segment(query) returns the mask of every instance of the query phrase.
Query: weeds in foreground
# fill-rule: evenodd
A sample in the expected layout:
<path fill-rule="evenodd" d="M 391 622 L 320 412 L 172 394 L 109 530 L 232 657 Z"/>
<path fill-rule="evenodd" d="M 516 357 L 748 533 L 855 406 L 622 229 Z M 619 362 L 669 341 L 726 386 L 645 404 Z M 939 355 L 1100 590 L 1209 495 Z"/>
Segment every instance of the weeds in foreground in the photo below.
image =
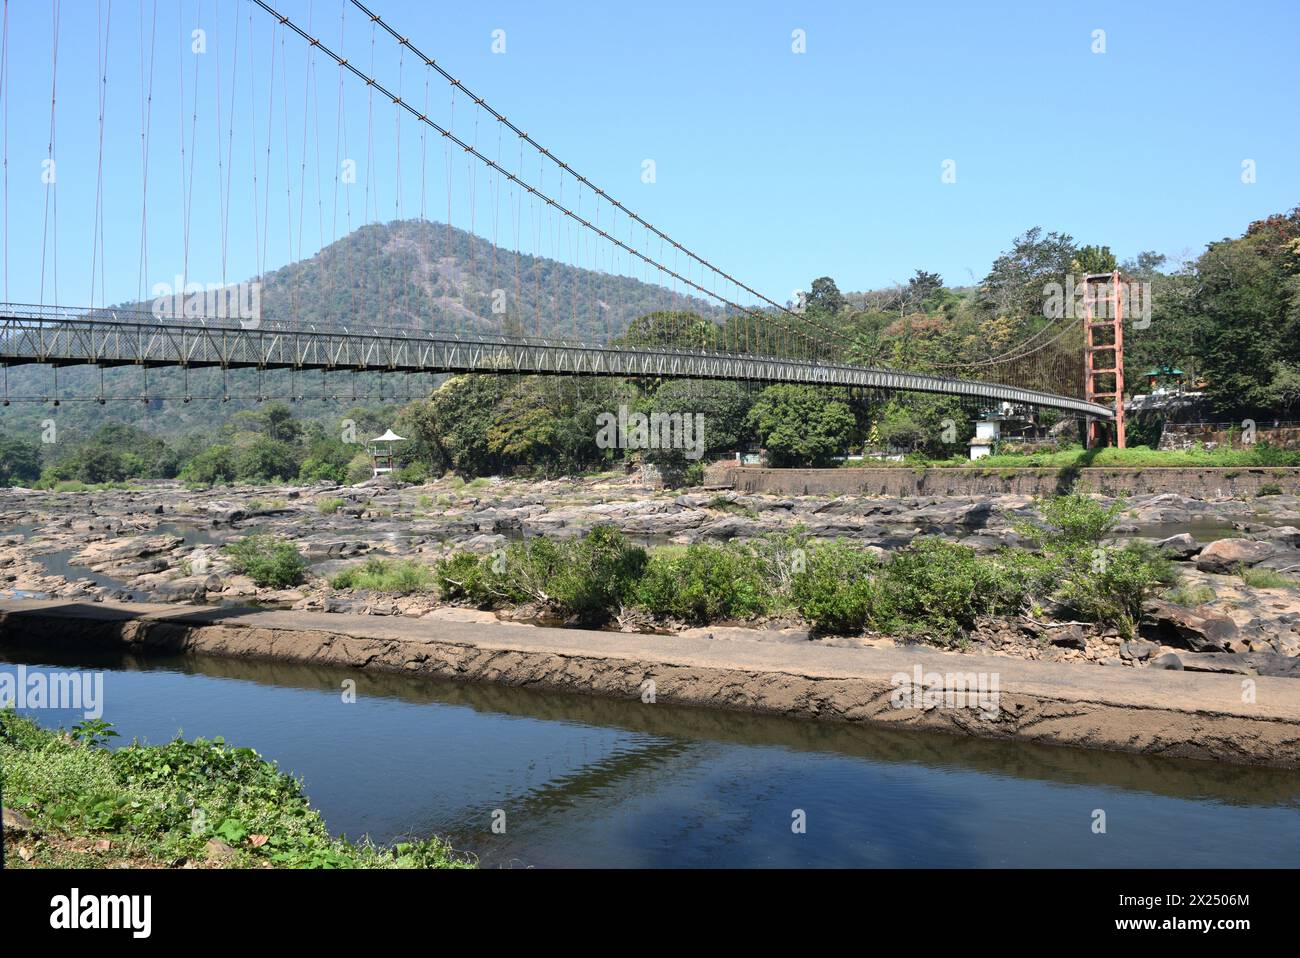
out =
<path fill-rule="evenodd" d="M 164 745 L 131 744 L 111 752 L 100 745 L 113 731 L 101 721 L 92 736 L 76 737 L 41 728 L 10 710 L 0 710 L 0 766 L 5 804 L 23 812 L 36 823 L 37 837 L 5 842 L 7 867 L 102 866 L 106 857 L 137 865 L 178 866 L 187 862 L 209 862 L 226 867 L 353 868 L 471 868 L 473 863 L 437 838 L 402 843 L 389 848 L 331 837 L 319 812 L 311 807 L 300 783 L 251 749 L 231 747 L 220 739 L 175 740 Z M 213 839 L 225 845 L 215 861 L 209 852 Z M 93 845 L 102 842 L 103 853 L 80 850 Z"/>

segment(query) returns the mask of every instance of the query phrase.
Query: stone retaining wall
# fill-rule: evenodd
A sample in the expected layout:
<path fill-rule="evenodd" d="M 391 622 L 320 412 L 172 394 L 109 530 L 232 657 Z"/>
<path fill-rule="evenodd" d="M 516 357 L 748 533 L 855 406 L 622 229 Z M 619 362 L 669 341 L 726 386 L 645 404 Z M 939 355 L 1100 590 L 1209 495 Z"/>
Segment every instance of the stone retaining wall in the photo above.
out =
<path fill-rule="evenodd" d="M 1174 424 L 1165 425 L 1158 446 L 1161 451 L 1179 451 L 1193 449 L 1199 445 L 1205 449 L 1228 448 L 1243 449 L 1241 424 L 1220 424 L 1202 423 Z M 1300 426 L 1294 424 L 1270 425 L 1261 423 L 1256 426 L 1255 443 L 1266 443 L 1275 448 L 1292 450 L 1300 449 Z"/>
<path fill-rule="evenodd" d="M 242 608 L 0 600 L 0 647 L 87 648 L 136 654 L 200 654 L 252 660 L 301 662 L 610 697 L 645 703 L 647 710 L 673 704 L 941 732 L 985 738 L 1290 768 L 1300 763 L 1300 703 L 1293 678 L 1254 676 L 1256 695 L 1243 702 L 1239 676 L 1045 662 L 907 648 L 836 648 L 805 642 L 717 641 L 700 637 L 610 633 L 495 623 L 442 621 Z M 937 694 L 974 689 L 976 672 L 997 679 L 997 698 L 991 710 L 899 703 L 894 696 L 919 671 Z M 643 698 L 648 687 L 654 689 L 653 705 Z"/>
<path fill-rule="evenodd" d="M 830 469 L 778 469 L 734 466 L 715 470 L 707 477 L 712 485 L 729 485 L 740 492 L 779 495 L 856 495 L 902 497 L 921 495 L 964 496 L 1019 494 L 1043 497 L 1068 492 L 1071 488 L 1113 496 L 1171 492 L 1199 499 L 1255 497 L 1262 491 L 1300 494 L 1300 467 L 1223 468 L 1000 468 L 960 467 L 921 468 L 903 467 L 850 467 Z"/>

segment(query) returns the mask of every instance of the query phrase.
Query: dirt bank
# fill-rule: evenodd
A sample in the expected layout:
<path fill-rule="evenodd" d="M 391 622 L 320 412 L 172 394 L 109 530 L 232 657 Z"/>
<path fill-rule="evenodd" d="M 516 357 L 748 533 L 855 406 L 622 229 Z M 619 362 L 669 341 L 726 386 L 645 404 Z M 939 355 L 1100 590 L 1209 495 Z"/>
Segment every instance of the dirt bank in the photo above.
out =
<path fill-rule="evenodd" d="M 1115 669 L 938 652 L 920 648 L 837 648 L 806 644 L 719 642 L 706 637 L 633 635 L 455 620 L 455 616 L 424 620 L 235 608 L 26 600 L 0 602 L 0 646 L 30 646 L 33 640 L 66 648 L 81 645 L 329 664 L 642 700 L 646 705 L 677 704 L 769 713 L 826 721 L 869 722 L 983 737 L 1282 767 L 1300 767 L 1300 685 L 1291 679 Z M 980 692 L 964 701 L 959 693 L 978 685 Z M 919 669 L 920 685 L 906 695 Z"/>

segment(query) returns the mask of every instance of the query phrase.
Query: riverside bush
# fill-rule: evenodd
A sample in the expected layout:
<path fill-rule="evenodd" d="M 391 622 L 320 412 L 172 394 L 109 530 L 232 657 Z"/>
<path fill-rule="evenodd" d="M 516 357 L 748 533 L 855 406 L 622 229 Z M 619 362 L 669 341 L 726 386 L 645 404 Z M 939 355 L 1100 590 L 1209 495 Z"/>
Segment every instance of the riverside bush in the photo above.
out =
<path fill-rule="evenodd" d="M 1133 634 L 1146 599 L 1178 582 L 1172 562 L 1153 547 L 1134 543 L 1121 548 L 1099 544 L 1112 529 L 1123 503 L 1106 507 L 1084 495 L 1069 495 L 1039 505 L 1039 523 L 1024 530 L 1042 545 L 1042 554 L 1014 547 L 983 555 L 963 544 L 932 537 L 919 538 L 887 560 L 851 542 L 809 542 L 802 528 L 742 543 L 655 548 L 648 555 L 611 527 L 598 527 L 580 538 L 561 542 L 536 537 L 489 558 L 461 552 L 436 563 L 434 575 L 443 598 L 488 608 L 536 602 L 557 613 L 592 622 L 604 621 L 633 602 L 654 617 L 698 624 L 795 612 L 820 633 L 855 634 L 865 629 L 894 634 L 923 633 L 951 638 L 973 627 L 982 615 L 1015 615 L 1050 598 L 1062 599 L 1082 615 Z"/>
<path fill-rule="evenodd" d="M 1017 529 L 1027 537 L 1039 542 L 1045 550 L 1058 552 L 1097 545 L 1112 531 L 1125 504 L 1122 497 L 1107 507 L 1083 493 L 1073 492 L 1038 503 L 1036 508 L 1041 522 L 1035 526 L 1021 526 Z"/>
<path fill-rule="evenodd" d="M 1086 618 L 1114 627 L 1127 638 L 1136 634 L 1145 601 L 1161 591 L 1177 584 L 1180 578 L 1172 561 L 1161 550 L 1147 543 L 1131 542 L 1121 547 L 1101 543 L 1110 534 L 1125 503 L 1121 499 L 1106 507 L 1085 494 L 1074 493 L 1039 503 L 1040 526 L 1020 530 L 1040 542 L 1044 554 L 1059 566 L 1059 583 L 1055 595 Z"/>
<path fill-rule="evenodd" d="M 229 558 L 236 572 L 249 576 L 259 587 L 286 588 L 301 581 L 307 564 L 292 543 L 264 534 L 251 534 L 223 547 L 223 551 Z"/>
<path fill-rule="evenodd" d="M 435 576 L 443 598 L 469 601 L 481 607 L 537 602 L 557 615 L 574 616 L 587 623 L 597 623 L 608 619 L 629 601 L 648 561 L 645 549 L 631 543 L 613 526 L 597 526 L 579 538 L 559 542 L 541 537 L 510 545 L 503 555 L 481 557 L 462 552 L 436 563 Z"/>
<path fill-rule="evenodd" d="M 805 569 L 794 575 L 791 584 L 791 593 L 796 610 L 817 632 L 844 633 L 860 633 L 879 614 L 880 594 L 872 576 L 880 569 L 880 562 L 874 554 L 842 542 L 815 544 L 807 550 Z"/>
<path fill-rule="evenodd" d="M 1067 564 L 1059 593 L 1060 599 L 1086 617 L 1115 628 L 1126 638 L 1133 637 L 1141 620 L 1143 603 L 1163 590 L 1177 584 L 1179 577 L 1171 560 L 1152 545 L 1144 543 L 1131 543 L 1121 548 L 1104 548 L 1078 554 Z"/>
<path fill-rule="evenodd" d="M 719 546 L 697 544 L 689 546 L 660 548 L 651 553 L 644 572 L 637 585 L 636 595 L 640 605 L 655 616 L 699 624 L 725 619 L 744 618 L 760 615 L 769 610 L 773 603 L 772 581 L 761 557 L 751 549 L 740 545 Z"/>
<path fill-rule="evenodd" d="M 437 560 L 434 566 L 434 578 L 441 598 L 450 601 L 465 601 L 483 607 L 491 605 L 491 595 L 487 579 L 489 572 L 481 557 L 469 552 L 458 552 L 449 557 Z"/>
<path fill-rule="evenodd" d="M 405 595 L 428 590 L 434 585 L 435 575 L 431 568 L 413 560 L 401 560 L 373 558 L 339 572 L 330 579 L 330 586 L 335 589 L 363 589 Z"/>
<path fill-rule="evenodd" d="M 951 635 L 971 628 L 980 615 L 1004 615 L 1017 613 L 1031 600 L 1049 593 L 1057 567 L 1053 560 L 1009 549 L 989 556 L 979 556 L 968 546 L 929 537 L 920 539 L 894 556 L 885 570 L 881 585 L 880 618 L 875 627 L 888 631 L 908 631 L 918 627 Z"/>

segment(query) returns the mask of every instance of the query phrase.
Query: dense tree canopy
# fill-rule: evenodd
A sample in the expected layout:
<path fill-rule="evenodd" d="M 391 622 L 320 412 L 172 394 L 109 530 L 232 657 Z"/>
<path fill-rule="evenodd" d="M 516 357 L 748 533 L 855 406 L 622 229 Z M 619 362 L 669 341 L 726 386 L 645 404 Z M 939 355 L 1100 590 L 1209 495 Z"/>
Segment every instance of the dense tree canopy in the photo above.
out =
<path fill-rule="evenodd" d="M 829 464 L 836 455 L 845 451 L 855 429 L 855 418 L 847 404 L 814 387 L 793 385 L 775 385 L 765 388 L 749 413 L 748 424 L 768 454 L 769 460 L 775 466 L 817 466 Z"/>

